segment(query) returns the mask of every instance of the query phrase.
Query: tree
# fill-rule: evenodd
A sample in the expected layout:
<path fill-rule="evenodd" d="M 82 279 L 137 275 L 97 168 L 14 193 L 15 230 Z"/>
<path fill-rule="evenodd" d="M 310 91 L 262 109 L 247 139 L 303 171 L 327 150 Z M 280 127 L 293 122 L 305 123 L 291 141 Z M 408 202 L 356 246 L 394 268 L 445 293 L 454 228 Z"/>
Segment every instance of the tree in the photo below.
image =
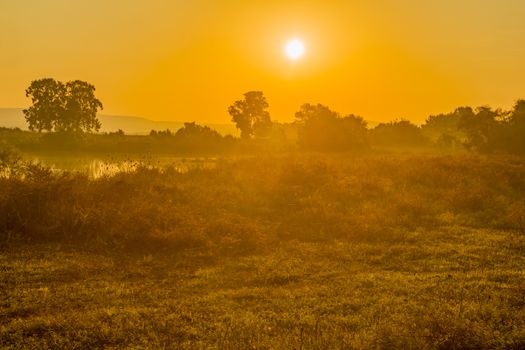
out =
<path fill-rule="evenodd" d="M 65 102 L 66 88 L 64 84 L 51 78 L 47 78 L 33 81 L 30 86 L 26 89 L 26 97 L 30 97 L 33 105 L 23 111 L 25 118 L 29 125 L 29 130 L 36 130 L 40 132 L 43 130 L 52 131 L 57 120 L 61 119 L 65 111 Z"/>
<path fill-rule="evenodd" d="M 40 132 L 44 130 L 51 131 L 71 133 L 78 133 L 96 131 L 100 129 L 101 125 L 96 115 L 98 110 L 103 108 L 102 104 L 94 95 L 95 90 L 94 86 L 86 82 L 78 80 L 67 82 L 66 84 L 51 78 L 47 78 L 33 81 L 26 91 L 26 96 L 31 98 L 32 104 L 29 108 L 23 111 L 25 118 L 29 125 L 29 129 Z"/>
<path fill-rule="evenodd" d="M 104 105 L 94 96 L 95 87 L 87 82 L 76 80 L 66 83 L 66 103 L 64 117 L 58 120 L 55 126 L 56 131 L 75 132 L 89 132 L 92 130 L 98 131 L 100 129 L 101 125 L 96 115 L 99 108 L 102 109 Z"/>
<path fill-rule="evenodd" d="M 465 134 L 457 128 L 460 120 L 460 116 L 456 109 L 456 111 L 449 113 L 429 116 L 426 121 L 421 127 L 423 134 L 430 139 L 437 145 L 441 147 L 448 148 L 454 147 L 461 144 L 460 140 L 465 138 Z"/>
<path fill-rule="evenodd" d="M 263 137 L 267 136 L 272 126 L 269 112 L 266 110 L 269 106 L 268 102 L 261 91 L 250 91 L 244 94 L 244 99 L 236 101 L 228 109 L 229 114 L 232 116 L 232 120 L 240 130 L 242 138 L 251 138 L 252 136 Z"/>
<path fill-rule="evenodd" d="M 219 153 L 224 150 L 225 143 L 221 134 L 207 126 L 198 125 L 194 122 L 186 122 L 183 127 L 176 132 L 174 136 L 174 146 L 180 151 L 185 152 L 212 153 L 217 152 Z"/>
<path fill-rule="evenodd" d="M 428 141 L 423 134 L 421 128 L 407 120 L 400 120 L 387 123 L 379 123 L 371 132 L 371 139 L 374 145 L 386 147 L 419 147 L 427 145 Z"/>
<path fill-rule="evenodd" d="M 221 139 L 222 137 L 217 131 L 212 129 L 208 126 L 199 125 L 194 122 L 185 122 L 183 127 L 178 130 L 175 135 L 178 138 L 183 139 L 181 138 L 194 139 L 200 139 L 204 140 Z"/>
<path fill-rule="evenodd" d="M 505 150 L 514 153 L 525 153 L 525 100 L 518 100 L 515 104 L 512 111 L 506 112 L 506 119 L 502 126 L 504 135 L 505 142 L 503 144 Z"/>
<path fill-rule="evenodd" d="M 321 104 L 314 105 L 310 104 L 303 104 L 300 110 L 295 114 L 296 122 L 298 126 L 298 142 L 300 147 L 307 150 L 326 151 L 352 151 L 364 149 L 368 147 L 367 132 L 367 125 L 363 118 L 353 115 L 342 117 L 336 112 Z"/>
<path fill-rule="evenodd" d="M 501 133 L 499 120 L 501 116 L 500 110 L 493 110 L 487 106 L 478 107 L 475 112 L 469 107 L 461 107 L 456 110 L 460 117 L 458 128 L 464 132 L 466 136 L 466 140 L 464 144 L 467 149 L 482 152 L 490 152 L 496 149 L 498 137 Z"/>
<path fill-rule="evenodd" d="M 515 104 L 513 109 L 510 113 L 509 122 L 512 125 L 523 127 L 525 126 L 525 100 L 519 99 Z"/>

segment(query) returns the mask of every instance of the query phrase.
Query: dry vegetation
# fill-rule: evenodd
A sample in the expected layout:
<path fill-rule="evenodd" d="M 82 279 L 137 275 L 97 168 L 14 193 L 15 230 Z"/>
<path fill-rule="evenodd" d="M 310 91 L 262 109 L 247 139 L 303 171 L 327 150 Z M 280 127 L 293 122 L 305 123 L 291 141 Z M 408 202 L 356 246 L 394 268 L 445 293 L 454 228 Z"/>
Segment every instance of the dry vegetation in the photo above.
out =
<path fill-rule="evenodd" d="M 0 180 L 0 231 L 2 242 L 0 261 L 0 346 L 8 348 L 87 348 L 110 347 L 158 348 L 288 349 L 353 348 L 521 349 L 525 347 L 525 158 L 501 156 L 336 156 L 299 155 L 222 160 L 212 169 L 195 169 L 182 174 L 172 168 L 156 169 L 141 168 L 134 172 L 92 180 L 81 174 L 55 174 L 35 165 Z"/>

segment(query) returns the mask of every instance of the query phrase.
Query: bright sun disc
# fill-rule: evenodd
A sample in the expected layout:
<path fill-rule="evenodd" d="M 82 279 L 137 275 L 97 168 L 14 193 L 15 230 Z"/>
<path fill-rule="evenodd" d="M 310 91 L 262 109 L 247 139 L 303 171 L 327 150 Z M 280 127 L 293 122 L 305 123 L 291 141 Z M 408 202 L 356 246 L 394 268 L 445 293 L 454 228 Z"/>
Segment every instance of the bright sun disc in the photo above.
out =
<path fill-rule="evenodd" d="M 303 56 L 305 51 L 304 47 L 303 42 L 298 39 L 293 39 L 286 44 L 285 49 L 286 54 L 290 59 L 294 60 L 298 59 Z"/>

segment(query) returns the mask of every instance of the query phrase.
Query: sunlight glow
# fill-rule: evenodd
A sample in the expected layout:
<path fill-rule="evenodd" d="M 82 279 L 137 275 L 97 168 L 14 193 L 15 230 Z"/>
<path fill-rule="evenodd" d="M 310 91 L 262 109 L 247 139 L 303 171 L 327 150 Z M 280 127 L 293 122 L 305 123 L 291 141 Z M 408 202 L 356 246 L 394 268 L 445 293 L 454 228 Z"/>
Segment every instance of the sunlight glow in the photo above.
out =
<path fill-rule="evenodd" d="M 286 44 L 285 49 L 286 55 L 292 60 L 296 60 L 300 58 L 304 55 L 305 50 L 304 45 L 302 41 L 298 39 L 293 39 Z"/>

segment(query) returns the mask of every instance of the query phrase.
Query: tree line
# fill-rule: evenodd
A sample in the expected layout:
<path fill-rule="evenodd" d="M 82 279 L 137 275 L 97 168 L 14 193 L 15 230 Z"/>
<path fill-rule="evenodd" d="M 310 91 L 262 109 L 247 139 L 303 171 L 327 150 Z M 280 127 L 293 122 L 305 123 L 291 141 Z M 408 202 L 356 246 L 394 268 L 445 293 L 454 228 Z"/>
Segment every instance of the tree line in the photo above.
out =
<path fill-rule="evenodd" d="M 450 113 L 431 116 L 420 126 L 406 120 L 398 120 L 386 123 L 381 123 L 371 129 L 363 118 L 354 114 L 343 115 L 322 104 L 303 104 L 295 114 L 295 122 L 288 124 L 280 124 L 272 121 L 268 110 L 269 104 L 262 91 L 249 91 L 227 108 L 232 120 L 240 131 L 241 140 L 258 140 L 262 142 L 283 142 L 293 134 L 298 147 L 303 150 L 328 152 L 339 151 L 360 151 L 376 147 L 436 147 L 450 149 L 463 149 L 484 153 L 496 152 L 517 153 L 525 153 L 525 100 L 518 100 L 511 110 L 506 111 L 485 106 L 476 108 L 460 107 Z M 26 96 L 31 99 L 32 105 L 23 111 L 30 130 L 39 132 L 46 131 L 71 135 L 96 132 L 102 127 L 96 113 L 104 106 L 95 96 L 95 87 L 87 82 L 77 80 L 64 83 L 50 78 L 33 81 L 26 91 Z M 187 123 L 179 130 L 173 133 L 169 130 L 161 131 L 151 130 L 150 137 L 174 137 L 187 147 L 201 149 L 221 144 L 226 139 L 229 143 L 233 142 L 233 136 L 224 137 L 211 128 L 193 123 Z M 112 135 L 123 136 L 124 132 L 120 130 Z"/>
<path fill-rule="evenodd" d="M 343 115 L 322 104 L 303 104 L 295 114 L 295 120 L 292 124 L 297 130 L 297 144 L 301 149 L 316 151 L 358 151 L 368 149 L 373 146 L 378 147 L 436 147 L 450 149 L 465 149 L 482 153 L 500 152 L 511 153 L 525 153 L 525 100 L 519 99 L 510 111 L 483 106 L 474 109 L 470 107 L 459 107 L 452 112 L 428 117 L 424 124 L 419 126 L 407 120 L 399 120 L 379 124 L 373 128 L 369 128 L 367 122 L 361 117 L 353 114 Z M 237 101 L 229 108 L 232 119 L 241 131 L 241 137 L 267 137 L 278 124 L 272 123 L 267 109 L 269 105 L 261 91 L 252 91 L 245 94 L 243 100 Z"/>

